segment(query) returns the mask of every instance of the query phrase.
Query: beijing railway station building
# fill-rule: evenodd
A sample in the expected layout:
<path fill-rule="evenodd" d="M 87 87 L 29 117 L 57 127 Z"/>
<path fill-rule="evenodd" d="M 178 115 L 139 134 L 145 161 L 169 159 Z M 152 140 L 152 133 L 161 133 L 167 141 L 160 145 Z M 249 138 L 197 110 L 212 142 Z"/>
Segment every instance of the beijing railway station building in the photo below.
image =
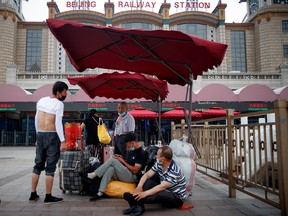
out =
<path fill-rule="evenodd" d="M 225 57 L 221 65 L 213 70 L 205 71 L 193 81 L 192 109 L 198 111 L 208 109 L 214 106 L 234 109 L 240 112 L 247 112 L 271 109 L 274 100 L 280 98 L 288 101 L 288 0 L 240 0 L 241 4 L 246 4 L 247 14 L 242 23 L 226 23 L 225 16 L 227 5 L 219 1 L 215 8 L 210 8 L 212 0 L 162 1 L 142 1 L 132 0 L 128 1 L 108 0 L 103 4 L 103 8 L 98 8 L 99 1 L 84 1 L 76 0 L 66 1 L 66 11 L 60 11 L 55 1 L 45 2 L 47 6 L 47 18 L 61 19 L 96 25 L 151 30 L 159 29 L 181 31 L 187 34 L 228 45 Z M 77 72 L 70 62 L 63 47 L 55 38 L 50 31 L 45 21 L 26 21 L 22 13 L 22 8 L 26 1 L 18 0 L 0 0 L 0 117 L 0 130 L 11 131 L 35 130 L 34 125 L 35 108 L 37 100 L 44 96 L 51 95 L 51 85 L 59 79 L 68 83 L 67 77 L 99 74 L 115 71 L 100 68 L 88 69 L 81 73 Z M 78 86 L 69 85 L 69 95 L 65 101 L 65 112 L 64 121 L 80 121 L 85 118 L 89 109 L 96 108 L 107 122 L 109 128 L 113 127 L 113 122 L 116 116 L 118 100 L 97 97 L 91 100 Z M 169 85 L 169 93 L 166 100 L 162 102 L 162 112 L 172 109 L 179 106 L 190 107 L 185 100 L 186 86 Z M 130 110 L 140 105 L 149 110 L 158 111 L 158 104 L 140 99 L 127 100 Z M 162 125 L 168 129 L 170 123 Z M 96 11 L 102 9 L 103 13 Z M 206 12 L 209 8 L 211 12 Z"/>

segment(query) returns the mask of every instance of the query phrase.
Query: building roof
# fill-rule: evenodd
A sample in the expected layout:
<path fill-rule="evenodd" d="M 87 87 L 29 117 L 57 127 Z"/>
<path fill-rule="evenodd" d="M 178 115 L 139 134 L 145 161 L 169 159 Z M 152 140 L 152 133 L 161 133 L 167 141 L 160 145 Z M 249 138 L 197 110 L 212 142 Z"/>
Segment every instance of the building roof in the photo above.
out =
<path fill-rule="evenodd" d="M 199 101 L 230 102 L 236 102 L 263 101 L 267 102 L 269 101 L 273 101 L 277 99 L 283 99 L 288 101 L 288 86 L 280 88 L 274 90 L 269 87 L 265 85 L 259 84 L 252 84 L 236 90 L 234 92 L 224 85 L 220 84 L 210 84 L 200 90 L 196 93 L 192 92 L 192 101 L 196 102 Z M 0 84 L 0 102 L 37 102 L 40 98 L 52 95 L 52 84 L 47 84 L 42 86 L 35 90 L 33 94 L 15 85 L 11 84 Z M 110 102 L 118 102 L 123 100 L 121 99 L 117 100 L 109 98 L 101 97 L 96 97 L 92 100 L 81 88 L 76 94 L 72 94 L 69 92 L 65 101 L 66 102 L 97 102 L 101 103 Z M 186 95 L 187 86 L 171 85 L 168 86 L 169 92 L 167 97 L 164 102 L 174 102 L 185 101 Z M 144 99 L 134 99 L 130 101 L 136 102 L 147 101 Z"/>
<path fill-rule="evenodd" d="M 12 84 L 4 84 L 0 85 L 0 101 L 5 102 L 22 102 L 29 101 L 29 99 L 31 95 L 31 93 L 23 89 L 22 88 Z"/>
<path fill-rule="evenodd" d="M 228 101 L 233 102 L 237 101 L 236 96 L 232 90 L 226 86 L 225 86 L 221 84 L 210 84 L 199 90 L 199 91 L 197 94 L 197 101 Z"/>
<path fill-rule="evenodd" d="M 278 88 L 273 91 L 278 95 L 279 99 L 283 99 L 288 101 L 288 86 L 283 86 L 285 87 Z"/>
<path fill-rule="evenodd" d="M 236 94 L 238 98 L 237 100 L 240 101 L 273 101 L 279 98 L 273 90 L 269 87 L 265 85 L 261 84 L 253 84 L 246 86 L 239 89 L 233 92 Z"/>

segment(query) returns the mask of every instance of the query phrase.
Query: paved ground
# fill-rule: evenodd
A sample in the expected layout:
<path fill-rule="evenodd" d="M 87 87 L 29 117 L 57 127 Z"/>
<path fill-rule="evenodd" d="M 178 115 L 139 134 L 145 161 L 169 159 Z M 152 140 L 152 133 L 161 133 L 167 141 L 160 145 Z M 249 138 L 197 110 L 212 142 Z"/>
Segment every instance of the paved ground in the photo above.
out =
<path fill-rule="evenodd" d="M 63 194 L 59 187 L 59 179 L 57 171 L 52 195 L 64 198 L 64 202 L 52 205 L 45 205 L 43 201 L 45 193 L 44 189 L 45 187 L 44 174 L 40 179 L 38 191 L 40 198 L 36 203 L 28 203 L 31 187 L 31 173 L 34 157 L 34 147 L 0 147 L 0 197 L 1 201 L 0 208 L 0 216 L 6 216 L 19 215 L 47 216 L 51 215 L 55 216 L 78 215 L 84 216 L 111 215 L 122 215 L 121 211 L 128 207 L 127 203 L 121 199 L 105 199 L 94 202 L 89 202 L 89 196 L 82 196 L 76 193 L 67 193 Z M 158 215 L 173 216 L 181 215 L 182 216 L 190 215 L 199 216 L 235 216 L 248 216 L 281 215 L 280 210 L 243 194 L 237 191 L 237 198 L 228 198 L 228 186 L 208 178 L 197 172 L 196 177 L 196 183 L 192 191 L 192 196 L 190 196 L 186 202 L 195 207 L 190 210 L 167 209 L 157 205 L 146 205 L 146 211 L 144 215 L 154 216 Z"/>

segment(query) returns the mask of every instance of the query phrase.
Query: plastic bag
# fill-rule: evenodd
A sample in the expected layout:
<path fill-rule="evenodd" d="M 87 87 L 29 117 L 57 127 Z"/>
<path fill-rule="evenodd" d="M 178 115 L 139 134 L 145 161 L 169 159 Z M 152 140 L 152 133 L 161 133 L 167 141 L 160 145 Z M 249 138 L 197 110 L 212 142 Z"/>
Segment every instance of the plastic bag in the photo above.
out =
<path fill-rule="evenodd" d="M 170 142 L 169 147 L 172 149 L 173 153 L 173 159 L 180 167 L 184 173 L 186 180 L 187 185 L 186 186 L 186 192 L 189 194 L 192 190 L 195 184 L 196 164 L 194 160 L 195 155 L 195 151 L 192 145 L 192 144 L 179 140 L 175 139 Z"/>
<path fill-rule="evenodd" d="M 119 198 L 123 198 L 123 194 L 126 192 L 133 194 L 134 191 L 136 187 L 136 183 L 129 183 L 118 181 L 111 181 L 108 185 L 106 189 L 105 194 L 111 197 Z"/>
<path fill-rule="evenodd" d="M 110 144 L 111 140 L 111 138 L 105 125 L 106 124 L 104 124 L 102 119 L 99 119 L 98 132 L 98 134 L 99 142 L 103 144 Z"/>

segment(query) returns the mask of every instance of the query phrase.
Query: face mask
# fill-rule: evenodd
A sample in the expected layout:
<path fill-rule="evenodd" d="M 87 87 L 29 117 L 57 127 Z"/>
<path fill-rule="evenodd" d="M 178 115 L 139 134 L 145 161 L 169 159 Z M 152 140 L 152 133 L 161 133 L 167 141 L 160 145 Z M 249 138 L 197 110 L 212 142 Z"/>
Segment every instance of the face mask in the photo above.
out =
<path fill-rule="evenodd" d="M 66 99 L 66 96 L 62 96 L 61 98 L 58 98 L 58 100 L 63 101 Z"/>
<path fill-rule="evenodd" d="M 125 116 L 127 112 L 122 112 L 124 113 L 118 113 L 118 115 L 122 117 Z"/>
<path fill-rule="evenodd" d="M 134 147 L 130 147 L 129 149 L 130 151 L 134 151 L 136 149 Z"/>
<path fill-rule="evenodd" d="M 158 165 L 162 165 L 162 164 L 159 159 L 160 158 L 156 158 L 156 162 Z"/>

